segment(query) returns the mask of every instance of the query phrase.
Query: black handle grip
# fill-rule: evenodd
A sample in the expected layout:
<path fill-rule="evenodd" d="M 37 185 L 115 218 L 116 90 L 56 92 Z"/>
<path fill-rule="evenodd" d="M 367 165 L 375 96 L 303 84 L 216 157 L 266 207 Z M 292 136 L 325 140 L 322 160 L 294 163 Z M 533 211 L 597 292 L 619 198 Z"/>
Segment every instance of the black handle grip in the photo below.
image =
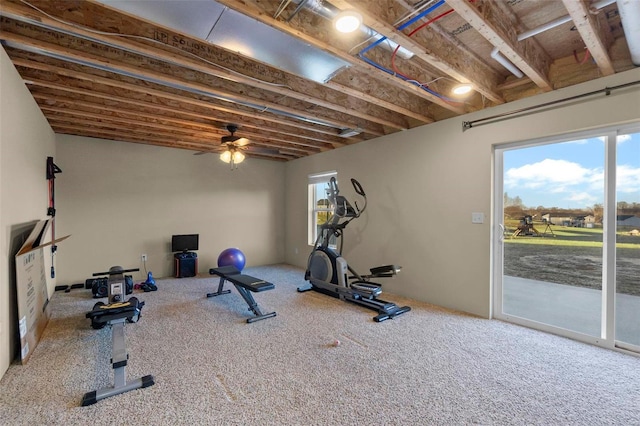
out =
<path fill-rule="evenodd" d="M 357 193 L 362 196 L 365 196 L 365 193 L 361 185 L 356 179 L 352 178 L 351 177 L 351 181 L 354 188 L 356 192 Z"/>
<path fill-rule="evenodd" d="M 92 276 L 112 275 L 123 274 L 121 273 L 130 272 L 136 272 L 140 270 L 139 268 L 133 268 L 131 269 L 127 269 L 123 270 L 121 269 L 114 271 L 110 271 L 93 273 Z"/>

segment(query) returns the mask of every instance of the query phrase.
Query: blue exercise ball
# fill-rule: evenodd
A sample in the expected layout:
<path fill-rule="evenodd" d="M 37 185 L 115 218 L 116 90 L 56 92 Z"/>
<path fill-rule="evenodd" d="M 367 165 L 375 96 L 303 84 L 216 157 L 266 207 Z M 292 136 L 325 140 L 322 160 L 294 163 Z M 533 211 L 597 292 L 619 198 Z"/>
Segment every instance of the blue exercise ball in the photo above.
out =
<path fill-rule="evenodd" d="M 244 267 L 246 262 L 245 257 L 242 251 L 237 248 L 228 248 L 221 252 L 218 258 L 218 267 L 229 266 L 235 266 L 238 270 L 242 271 Z"/>

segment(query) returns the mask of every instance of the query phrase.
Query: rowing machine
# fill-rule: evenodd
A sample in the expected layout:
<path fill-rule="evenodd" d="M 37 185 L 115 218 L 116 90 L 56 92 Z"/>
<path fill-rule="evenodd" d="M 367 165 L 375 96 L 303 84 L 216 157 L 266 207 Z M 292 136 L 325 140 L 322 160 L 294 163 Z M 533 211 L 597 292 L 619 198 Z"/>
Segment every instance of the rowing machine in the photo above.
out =
<path fill-rule="evenodd" d="M 128 355 L 126 351 L 124 328 L 125 322 L 133 323 L 138 321 L 144 304 L 135 297 L 125 300 L 126 288 L 123 273 L 138 270 L 134 269 L 124 270 L 119 266 L 114 266 L 107 272 L 97 273 L 93 276 L 108 275 L 108 304 L 101 302 L 96 303 L 91 311 L 86 314 L 87 318 L 91 319 L 91 324 L 94 329 L 100 329 L 108 325 L 112 330 L 112 357 L 111 361 L 114 371 L 114 382 L 113 386 L 86 393 L 82 401 L 82 406 L 90 405 L 108 397 L 120 394 L 131 390 L 149 387 L 154 384 L 154 377 L 149 375 L 127 382 L 125 368 L 128 361 Z"/>

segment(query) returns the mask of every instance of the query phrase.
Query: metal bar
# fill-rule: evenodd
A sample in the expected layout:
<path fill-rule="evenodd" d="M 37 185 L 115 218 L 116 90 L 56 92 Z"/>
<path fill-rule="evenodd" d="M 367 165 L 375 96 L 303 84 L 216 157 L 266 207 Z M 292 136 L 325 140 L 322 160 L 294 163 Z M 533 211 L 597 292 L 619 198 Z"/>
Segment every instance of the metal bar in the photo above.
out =
<path fill-rule="evenodd" d="M 547 107 L 579 99 L 601 93 L 605 93 L 608 97 L 614 89 L 615 90 L 630 87 L 640 84 L 640 80 L 635 81 L 611 87 L 606 87 L 602 89 L 549 102 L 504 113 L 472 121 L 463 121 L 462 126 L 463 132 L 473 127 L 477 127 L 478 123 L 483 123 L 479 125 L 491 124 L 496 121 L 503 121 L 498 119 L 514 116 L 521 114 L 526 113 Z M 484 122 L 489 121 L 488 124 Z"/>

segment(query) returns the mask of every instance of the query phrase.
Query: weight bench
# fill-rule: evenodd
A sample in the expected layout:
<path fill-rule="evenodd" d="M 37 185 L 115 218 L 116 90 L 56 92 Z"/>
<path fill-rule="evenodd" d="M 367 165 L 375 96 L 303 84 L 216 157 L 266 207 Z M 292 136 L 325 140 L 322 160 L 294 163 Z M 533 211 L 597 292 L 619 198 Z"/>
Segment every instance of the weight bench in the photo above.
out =
<path fill-rule="evenodd" d="M 265 281 L 251 276 L 242 274 L 235 266 L 226 266 L 222 267 L 209 269 L 210 275 L 216 275 L 220 277 L 218 289 L 216 293 L 208 293 L 206 297 L 213 297 L 225 294 L 230 293 L 230 290 L 223 290 L 225 280 L 232 283 L 249 306 L 249 310 L 255 314 L 255 317 L 247 319 L 247 323 L 255 322 L 264 319 L 276 316 L 276 312 L 272 312 L 264 314 L 260 311 L 257 303 L 250 292 L 260 292 L 270 290 L 275 288 L 274 284 Z"/>

